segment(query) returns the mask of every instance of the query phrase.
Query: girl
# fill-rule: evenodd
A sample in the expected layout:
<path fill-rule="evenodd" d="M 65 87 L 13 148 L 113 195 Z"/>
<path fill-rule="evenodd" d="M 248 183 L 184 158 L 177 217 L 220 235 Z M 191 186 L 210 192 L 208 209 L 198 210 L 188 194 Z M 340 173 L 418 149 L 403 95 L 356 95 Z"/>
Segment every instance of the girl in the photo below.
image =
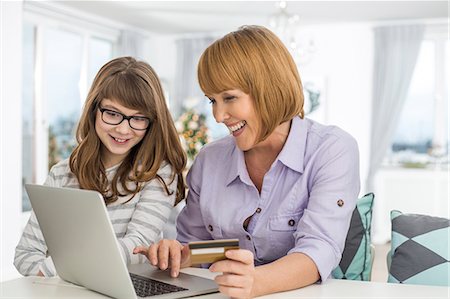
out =
<path fill-rule="evenodd" d="M 97 74 L 87 97 L 76 134 L 78 144 L 69 159 L 64 160 L 52 167 L 44 185 L 95 190 L 103 195 L 112 224 L 127 264 L 144 262 L 146 258 L 130 254 L 135 246 L 147 246 L 158 241 L 173 206 L 184 198 L 184 181 L 182 175 L 186 162 L 186 157 L 166 104 L 160 82 L 154 70 L 146 63 L 130 57 L 122 57 L 113 60 L 104 65 Z M 34 213 L 32 213 L 17 247 L 14 263 L 19 272 L 24 275 L 55 276 L 56 272 Z"/>

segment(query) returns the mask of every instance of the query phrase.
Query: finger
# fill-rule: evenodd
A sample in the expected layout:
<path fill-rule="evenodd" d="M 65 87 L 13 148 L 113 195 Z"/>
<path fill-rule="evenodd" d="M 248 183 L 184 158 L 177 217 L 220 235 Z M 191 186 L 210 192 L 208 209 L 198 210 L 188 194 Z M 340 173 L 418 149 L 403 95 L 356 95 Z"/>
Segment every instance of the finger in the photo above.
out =
<path fill-rule="evenodd" d="M 180 244 L 181 246 L 181 267 L 189 267 L 191 266 L 190 255 L 190 251 L 189 246 L 186 245 L 184 246 Z"/>
<path fill-rule="evenodd" d="M 250 298 L 250 290 L 245 288 L 240 288 L 223 286 L 219 286 L 219 292 L 229 297 L 236 298 Z"/>
<path fill-rule="evenodd" d="M 177 277 L 180 269 L 181 259 L 181 247 L 175 246 L 171 247 L 170 248 L 170 253 L 169 251 L 170 258 L 171 277 Z"/>
<path fill-rule="evenodd" d="M 217 284 L 222 286 L 231 287 L 244 288 L 244 287 L 253 285 L 253 280 L 251 276 L 238 275 L 230 274 L 226 273 L 228 274 L 218 275 L 214 279 Z"/>
<path fill-rule="evenodd" d="M 169 262 L 169 245 L 166 243 L 168 242 L 161 241 L 158 250 L 158 265 L 161 270 L 165 270 L 168 268 Z"/>
<path fill-rule="evenodd" d="M 225 253 L 225 255 L 228 259 L 241 262 L 245 264 L 249 265 L 254 263 L 254 256 L 252 252 L 248 250 L 240 249 L 236 249 L 238 250 L 227 250 Z"/>
<path fill-rule="evenodd" d="M 212 272 L 233 273 L 231 274 L 243 275 L 248 274 L 251 270 L 250 266 L 245 264 L 244 263 L 231 260 L 222 260 L 212 264 L 209 269 Z"/>
<path fill-rule="evenodd" d="M 153 266 L 157 266 L 158 262 L 158 244 L 153 244 L 149 247 L 148 252 L 148 254 L 147 255 L 150 262 Z"/>
<path fill-rule="evenodd" d="M 138 246 L 133 249 L 133 254 L 140 254 L 147 255 L 148 249 L 148 247 L 144 246 Z"/>
<path fill-rule="evenodd" d="M 213 272 L 225 272 L 239 274 L 243 274 L 250 271 L 249 267 L 254 268 L 254 264 L 253 253 L 248 250 L 240 249 L 236 250 L 229 250 L 224 253 L 228 260 L 223 260 L 215 263 L 209 268 Z"/>

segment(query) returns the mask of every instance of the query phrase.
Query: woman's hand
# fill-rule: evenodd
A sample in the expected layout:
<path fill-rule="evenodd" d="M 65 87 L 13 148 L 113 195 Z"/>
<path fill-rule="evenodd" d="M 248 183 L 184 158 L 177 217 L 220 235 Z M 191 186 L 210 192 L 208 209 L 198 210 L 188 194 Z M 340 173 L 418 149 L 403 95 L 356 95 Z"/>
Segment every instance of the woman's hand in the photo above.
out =
<path fill-rule="evenodd" d="M 171 269 L 171 277 L 178 277 L 180 268 L 182 268 L 190 266 L 190 259 L 189 250 L 188 246 L 184 246 L 176 240 L 163 239 L 156 244 L 151 244 L 148 248 L 143 246 L 136 247 L 133 251 L 134 254 L 142 254 L 146 256 L 152 265 L 157 267 L 162 270 Z"/>
<path fill-rule="evenodd" d="M 255 296 L 254 284 L 255 276 L 254 258 L 253 253 L 247 250 L 239 249 L 237 250 L 229 250 L 225 252 L 225 256 L 229 259 L 225 260 L 219 261 L 211 265 L 209 269 L 212 272 L 222 272 L 221 275 L 216 276 L 215 280 L 219 287 L 220 292 L 228 296 L 235 298 L 251 298 Z"/>

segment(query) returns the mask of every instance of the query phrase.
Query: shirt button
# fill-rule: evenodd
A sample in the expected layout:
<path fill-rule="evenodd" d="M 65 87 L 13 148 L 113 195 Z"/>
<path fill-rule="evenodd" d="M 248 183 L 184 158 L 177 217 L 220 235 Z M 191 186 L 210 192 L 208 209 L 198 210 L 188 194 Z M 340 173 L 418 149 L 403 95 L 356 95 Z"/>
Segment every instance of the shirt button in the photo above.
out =
<path fill-rule="evenodd" d="M 295 220 L 291 219 L 288 221 L 288 225 L 290 226 L 294 226 L 295 224 Z"/>
<path fill-rule="evenodd" d="M 344 201 L 341 199 L 340 198 L 337 202 L 337 204 L 340 208 L 341 207 L 344 205 Z"/>
<path fill-rule="evenodd" d="M 256 213 L 260 213 L 261 212 L 261 208 L 258 207 L 256 210 Z"/>
<path fill-rule="evenodd" d="M 208 225 L 209 232 L 210 230 L 212 233 L 213 229 L 212 225 Z"/>
<path fill-rule="evenodd" d="M 252 238 L 248 235 L 246 235 L 247 240 L 249 240 L 250 242 L 251 239 Z"/>

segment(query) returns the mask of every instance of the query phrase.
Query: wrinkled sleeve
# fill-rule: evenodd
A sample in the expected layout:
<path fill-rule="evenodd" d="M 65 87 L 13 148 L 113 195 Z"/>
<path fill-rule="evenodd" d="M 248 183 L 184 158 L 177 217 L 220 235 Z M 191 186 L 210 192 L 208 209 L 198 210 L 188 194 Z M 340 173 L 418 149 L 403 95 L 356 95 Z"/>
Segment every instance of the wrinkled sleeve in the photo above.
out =
<path fill-rule="evenodd" d="M 202 169 L 204 166 L 204 151 L 201 151 L 195 160 L 187 176 L 187 184 L 189 189 L 186 201 L 186 205 L 180 213 L 177 219 L 177 240 L 184 244 L 191 241 L 202 240 L 208 240 L 212 239 L 210 234 L 206 229 L 201 211 L 200 200 L 202 180 Z"/>
<path fill-rule="evenodd" d="M 135 255 L 131 253 L 136 246 L 148 246 L 159 241 L 161 238 L 163 228 L 166 224 L 172 210 L 175 201 L 177 188 L 177 177 L 171 182 L 173 176 L 171 164 L 167 164 L 158 171 L 158 175 L 165 181 L 171 194 L 169 196 L 158 179 L 154 179 L 146 183 L 140 194 L 140 198 L 132 215 L 129 223 L 127 227 L 127 231 L 124 237 L 118 239 L 120 249 L 123 257 L 127 264 L 133 264 L 145 262 L 146 258 L 142 255 Z"/>
<path fill-rule="evenodd" d="M 318 269 L 322 282 L 328 278 L 331 272 L 340 262 L 353 210 L 355 208 L 360 186 L 359 167 L 359 155 L 357 143 L 350 135 L 345 135 L 338 138 L 330 138 L 320 148 L 319 157 L 316 161 L 315 168 L 315 175 L 311 180 L 310 195 L 308 204 L 294 234 L 295 246 L 289 253 L 298 252 L 304 253 L 314 261 Z"/>
<path fill-rule="evenodd" d="M 25 276 L 37 275 L 40 270 L 46 277 L 54 276 L 57 274 L 54 265 L 50 256 L 47 256 L 47 247 L 43 235 L 36 218 L 34 211 L 31 211 L 30 217 L 26 225 L 23 233 L 15 250 L 14 264 L 19 273 Z M 49 186 L 58 187 L 55 178 L 54 168 L 52 168 L 44 184 Z"/>

